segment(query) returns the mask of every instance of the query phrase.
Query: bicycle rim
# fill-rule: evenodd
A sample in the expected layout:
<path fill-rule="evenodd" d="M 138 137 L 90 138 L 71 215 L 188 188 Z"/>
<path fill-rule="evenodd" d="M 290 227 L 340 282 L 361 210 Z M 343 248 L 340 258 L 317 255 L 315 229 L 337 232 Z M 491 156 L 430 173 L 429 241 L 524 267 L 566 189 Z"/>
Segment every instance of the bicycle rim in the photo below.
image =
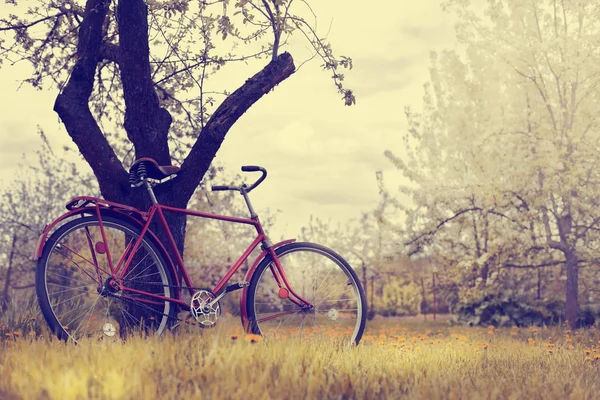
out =
<path fill-rule="evenodd" d="M 38 277 L 37 288 L 42 312 L 51 328 L 60 339 L 79 341 L 84 338 L 99 339 L 116 337 L 124 339 L 133 334 L 162 333 L 169 325 L 170 314 L 174 306 L 168 301 L 154 298 L 148 294 L 171 297 L 171 279 L 164 262 L 153 244 L 144 239 L 134 255 L 129 270 L 120 283 L 120 289 L 110 288 L 111 276 L 108 260 L 109 252 L 115 266 L 130 254 L 139 235 L 137 228 L 112 218 L 103 218 L 104 240 L 97 217 L 86 217 L 68 223 L 57 230 L 48 240 L 38 266 Z"/>
<path fill-rule="evenodd" d="M 346 344 L 358 344 L 363 333 L 366 319 L 366 304 L 363 292 L 355 273 L 346 262 L 334 252 L 322 246 L 306 243 L 295 243 L 278 250 L 277 254 L 289 284 L 289 288 L 271 271 L 276 265 L 272 262 L 266 263 L 258 268 L 251 281 L 248 310 L 252 331 L 265 336 L 278 337 L 320 338 Z M 310 308 L 298 300 L 292 291 L 297 295 L 310 303 Z"/>

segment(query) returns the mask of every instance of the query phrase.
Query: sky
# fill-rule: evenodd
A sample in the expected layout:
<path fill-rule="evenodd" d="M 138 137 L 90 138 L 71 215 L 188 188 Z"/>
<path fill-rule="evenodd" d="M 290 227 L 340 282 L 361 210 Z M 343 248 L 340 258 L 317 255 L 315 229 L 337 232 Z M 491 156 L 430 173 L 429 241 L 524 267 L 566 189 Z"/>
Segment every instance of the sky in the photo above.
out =
<path fill-rule="evenodd" d="M 382 170 L 392 191 L 401 179 L 395 168 L 383 155 L 385 149 L 401 154 L 402 138 L 406 128 L 404 108 L 410 106 L 417 110 L 421 107 L 424 84 L 428 81 L 430 52 L 454 47 L 454 16 L 442 11 L 438 0 L 375 0 L 368 2 L 356 0 L 311 1 L 322 32 L 329 30 L 328 38 L 336 53 L 352 57 L 354 66 L 351 71 L 345 71 L 347 87 L 354 91 L 357 99 L 356 106 L 345 107 L 328 73 L 321 71 L 318 59 L 307 63 L 252 107 L 230 130 L 215 160 L 231 172 L 238 172 L 242 165 L 262 165 L 269 171 L 268 179 L 250 195 L 257 211 L 269 209 L 278 213 L 273 236 L 293 236 L 308 222 L 311 215 L 332 223 L 345 222 L 375 208 L 379 199 L 375 173 Z M 30 157 L 40 145 L 36 126 L 40 126 L 58 151 L 66 144 L 72 143 L 52 108 L 57 89 L 39 91 L 23 85 L 19 89 L 19 70 L 4 65 L 0 71 L 0 91 L 3 95 L 0 116 L 0 186 L 9 184 L 23 155 Z M 307 42 L 295 41 L 287 50 L 291 53 L 297 66 L 308 57 Z M 232 71 L 227 79 L 241 83 L 258 70 L 247 68 Z M 250 183 L 255 175 L 249 174 Z"/>

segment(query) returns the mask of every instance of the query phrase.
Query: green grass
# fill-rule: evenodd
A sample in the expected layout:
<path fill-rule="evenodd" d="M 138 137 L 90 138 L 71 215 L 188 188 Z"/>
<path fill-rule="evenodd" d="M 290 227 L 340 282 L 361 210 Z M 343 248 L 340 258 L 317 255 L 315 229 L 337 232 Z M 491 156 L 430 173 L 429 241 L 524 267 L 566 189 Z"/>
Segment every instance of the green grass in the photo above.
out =
<path fill-rule="evenodd" d="M 159 338 L 133 339 L 125 343 L 114 341 L 88 342 L 75 346 L 23 333 L 6 336 L 0 346 L 0 398 L 29 398 L 74 399 L 78 398 L 127 399 L 179 399 L 185 397 L 213 399 L 322 399 L 380 398 L 461 399 L 591 399 L 600 397 L 600 332 L 594 329 L 571 332 L 567 328 L 505 329 L 450 327 L 443 322 L 424 321 L 417 319 L 379 320 L 375 319 L 358 348 L 333 346 L 322 341 L 304 341 L 296 339 L 262 340 L 254 343 L 240 331 L 235 321 L 213 330 L 193 330 Z"/>

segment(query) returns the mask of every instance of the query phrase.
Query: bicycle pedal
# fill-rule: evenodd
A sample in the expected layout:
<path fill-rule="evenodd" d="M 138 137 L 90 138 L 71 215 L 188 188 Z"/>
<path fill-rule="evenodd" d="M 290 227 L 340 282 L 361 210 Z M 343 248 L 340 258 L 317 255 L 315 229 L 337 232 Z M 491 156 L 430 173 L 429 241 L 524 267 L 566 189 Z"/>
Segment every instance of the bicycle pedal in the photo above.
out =
<path fill-rule="evenodd" d="M 248 287 L 250 283 L 248 282 L 239 282 L 234 284 L 233 284 L 226 287 L 225 292 L 226 293 L 227 293 L 244 288 L 244 287 Z"/>

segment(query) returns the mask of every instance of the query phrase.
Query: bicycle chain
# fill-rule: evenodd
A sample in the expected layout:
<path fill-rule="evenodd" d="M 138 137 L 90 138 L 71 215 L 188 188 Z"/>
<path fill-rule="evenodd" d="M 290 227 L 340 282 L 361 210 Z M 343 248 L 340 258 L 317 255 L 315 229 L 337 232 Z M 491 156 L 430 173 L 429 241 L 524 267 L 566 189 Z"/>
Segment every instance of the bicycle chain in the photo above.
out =
<path fill-rule="evenodd" d="M 162 312 L 160 312 L 155 309 L 140 302 L 122 297 L 123 296 L 118 296 L 112 293 L 108 293 L 107 296 L 115 298 L 125 302 L 133 304 L 142 308 L 148 309 L 149 310 L 156 314 L 164 316 L 172 320 L 179 321 L 180 319 L 175 317 L 171 317 L 171 316 Z"/>
<path fill-rule="evenodd" d="M 206 290 L 206 288 L 194 287 L 184 286 L 170 285 L 166 285 L 161 283 L 149 282 L 141 282 L 141 284 L 146 285 L 150 285 L 166 287 L 172 288 L 185 289 L 192 289 L 196 291 L 201 290 Z"/>

